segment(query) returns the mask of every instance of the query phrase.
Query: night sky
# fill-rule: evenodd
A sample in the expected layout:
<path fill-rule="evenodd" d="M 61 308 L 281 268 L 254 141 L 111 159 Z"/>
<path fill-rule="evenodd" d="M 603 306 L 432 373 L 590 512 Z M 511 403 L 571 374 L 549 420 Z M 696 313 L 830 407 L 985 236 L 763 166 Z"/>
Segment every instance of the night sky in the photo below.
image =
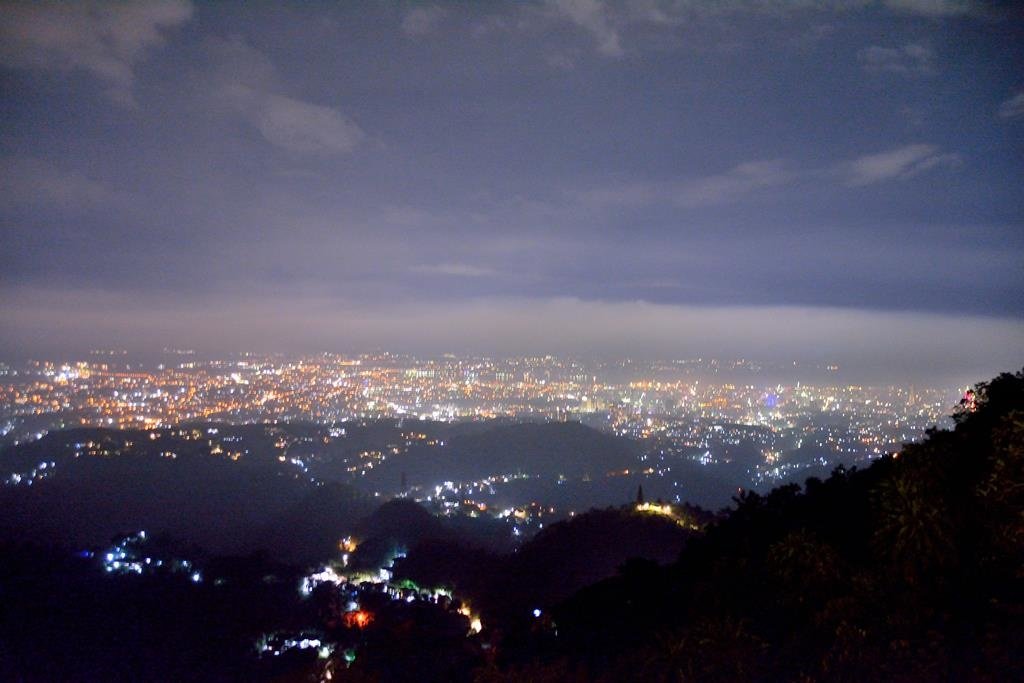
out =
<path fill-rule="evenodd" d="M 942 0 L 842 1 L 556 0 L 550 2 L 302 3 L 0 3 L 0 356 L 75 354 L 91 348 L 311 351 L 381 349 L 420 352 L 628 354 L 675 358 L 701 354 L 836 361 L 869 375 L 986 377 L 1024 364 L 1024 13 L 1013 4 Z"/>

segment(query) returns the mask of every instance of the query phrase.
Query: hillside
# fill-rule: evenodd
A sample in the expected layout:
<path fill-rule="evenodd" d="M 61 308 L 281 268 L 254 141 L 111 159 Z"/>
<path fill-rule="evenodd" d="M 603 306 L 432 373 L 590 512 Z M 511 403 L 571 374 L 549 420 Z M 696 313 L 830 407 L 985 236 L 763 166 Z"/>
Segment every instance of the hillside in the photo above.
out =
<path fill-rule="evenodd" d="M 145 433 L 107 430 L 85 430 L 50 435 L 39 443 L 8 451 L 5 465 L 19 458 L 54 458 L 53 474 L 33 484 L 0 488 L 0 542 L 30 542 L 75 550 L 104 544 L 117 533 L 143 529 L 155 534 L 168 534 L 216 554 L 266 550 L 283 561 L 315 562 L 334 549 L 338 535 L 373 508 L 366 498 L 342 483 L 318 486 L 270 453 L 271 445 L 250 437 L 244 456 L 237 460 L 210 456 L 207 442 L 163 436 L 151 441 Z M 60 448 L 65 444 L 92 444 L 84 448 L 81 458 Z"/>
<path fill-rule="evenodd" d="M 641 511 L 632 506 L 595 510 L 549 525 L 513 550 L 478 543 L 510 520 L 436 516 L 406 498 L 372 506 L 341 484 L 314 485 L 275 457 L 232 460 L 181 452 L 176 460 L 145 455 L 78 458 L 62 464 L 62 475 L 4 492 L 5 511 L 22 516 L 3 525 L 38 524 L 17 543 L 0 543 L 0 577 L 12 590 L 0 620 L 0 642 L 14 644 L 11 656 L 0 648 L 0 672 L 29 672 L 28 680 L 123 678 L 176 681 L 196 668 L 209 680 L 298 680 L 329 665 L 352 680 L 462 681 L 866 681 L 1021 681 L 1024 637 L 1024 371 L 977 386 L 977 401 L 962 404 L 952 430 L 929 432 L 925 440 L 861 469 L 837 469 L 828 478 L 739 496 L 735 508 L 713 516 L 688 506 Z M 149 547 L 159 557 L 191 557 L 202 572 L 198 582 L 181 573 L 105 574 L 101 558 L 38 547 L 46 524 L 120 524 L 130 512 L 192 528 L 187 541 L 219 536 L 264 519 L 248 531 L 275 553 L 217 558 L 195 554 L 196 549 L 154 537 Z M 391 583 L 322 583 L 308 595 L 297 588 L 307 568 L 286 566 L 282 559 L 330 553 L 342 564 L 334 542 L 343 529 L 358 536 L 349 567 L 377 572 L 401 550 Z M 338 647 L 322 661 L 315 652 L 262 658 L 253 643 L 284 643 L 284 634 L 308 634 Z M 96 495 L 65 488 L 70 482 L 89 483 Z M 437 585 L 452 588 L 451 598 L 430 597 Z M 352 625 L 353 609 L 367 621 Z"/>
<path fill-rule="evenodd" d="M 738 499 L 737 508 L 688 546 L 671 566 L 633 565 L 619 576 L 583 590 L 552 612 L 558 631 L 538 633 L 483 680 L 556 680 L 570 676 L 606 681 L 640 678 L 659 680 L 1020 680 L 1024 674 L 1024 621 L 1024 396 L 1024 371 L 977 386 L 977 403 L 963 403 L 953 430 L 930 432 L 925 440 L 862 470 L 836 470 L 829 478 L 775 489 L 768 495 L 747 494 Z"/>
<path fill-rule="evenodd" d="M 552 479 L 562 475 L 569 477 L 602 476 L 608 472 L 637 466 L 638 447 L 631 441 L 601 432 L 576 422 L 551 422 L 502 425 L 475 432 L 454 434 L 442 447 L 416 447 L 401 457 L 390 459 L 366 476 L 372 481 L 387 482 L 398 481 L 403 471 L 411 483 L 430 486 L 445 480 L 474 481 L 493 475 L 522 473 Z"/>

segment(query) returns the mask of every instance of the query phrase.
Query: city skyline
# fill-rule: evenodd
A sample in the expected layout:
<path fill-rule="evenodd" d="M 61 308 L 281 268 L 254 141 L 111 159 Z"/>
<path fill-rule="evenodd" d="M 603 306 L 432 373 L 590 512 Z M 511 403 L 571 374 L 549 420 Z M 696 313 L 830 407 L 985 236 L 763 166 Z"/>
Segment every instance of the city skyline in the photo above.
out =
<path fill-rule="evenodd" d="M 422 503 L 447 491 L 455 506 L 494 506 L 493 495 L 507 487 L 555 486 L 538 503 L 552 513 L 588 500 L 573 488 L 600 480 L 618 495 L 639 484 L 679 502 L 719 505 L 729 501 L 733 485 L 759 487 L 782 484 L 839 466 L 864 466 L 922 438 L 929 429 L 948 426 L 964 395 L 964 387 L 898 385 L 866 386 L 842 382 L 838 367 L 788 363 L 771 367 L 744 360 L 697 359 L 651 362 L 628 359 L 599 362 L 552 356 L 496 359 L 452 356 L 426 358 L 389 354 L 286 356 L 239 355 L 205 360 L 190 349 L 168 349 L 159 362 L 143 362 L 117 350 L 94 350 L 91 360 L 68 364 L 36 361 L 17 366 L 0 365 L 0 447 L 9 452 L 8 471 L 0 473 L 2 486 L 28 487 L 57 475 L 70 461 L 127 457 L 150 450 L 164 459 L 199 456 L 249 463 L 273 441 L 275 465 L 318 485 L 337 477 L 375 496 L 414 495 Z M 474 466 L 486 444 L 457 445 L 461 428 L 494 432 L 502 446 Z M 600 438 L 621 439 L 639 451 L 626 459 L 606 458 Z M 572 467 L 557 451 L 559 424 L 584 456 Z M 533 429 L 545 440 L 516 442 L 516 431 Z M 538 460 L 530 453 L 544 442 L 554 450 Z M 297 439 L 282 435 L 292 428 L 314 432 Z M 730 484 L 703 481 L 697 472 L 725 478 Z M 340 445 L 346 453 L 330 459 L 330 450 Z M 505 501 L 524 502 L 524 490 Z"/>

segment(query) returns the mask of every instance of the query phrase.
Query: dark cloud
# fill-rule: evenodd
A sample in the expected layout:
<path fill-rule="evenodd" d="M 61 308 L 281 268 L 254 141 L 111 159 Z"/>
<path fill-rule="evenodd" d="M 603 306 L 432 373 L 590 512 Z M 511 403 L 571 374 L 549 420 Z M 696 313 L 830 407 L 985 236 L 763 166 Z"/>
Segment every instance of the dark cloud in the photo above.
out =
<path fill-rule="evenodd" d="M 676 353 L 718 349 L 745 355 L 829 354 L 893 372 L 912 365 L 1004 362 L 1020 349 L 1024 248 L 1019 71 L 1024 45 L 1010 40 L 1022 18 L 969 2 L 695 2 L 556 0 L 527 3 L 234 4 L 228 3 L 5 3 L 0 14 L 0 238 L 0 352 L 102 345 L 255 345 L 300 350 L 364 344 L 395 348 Z"/>

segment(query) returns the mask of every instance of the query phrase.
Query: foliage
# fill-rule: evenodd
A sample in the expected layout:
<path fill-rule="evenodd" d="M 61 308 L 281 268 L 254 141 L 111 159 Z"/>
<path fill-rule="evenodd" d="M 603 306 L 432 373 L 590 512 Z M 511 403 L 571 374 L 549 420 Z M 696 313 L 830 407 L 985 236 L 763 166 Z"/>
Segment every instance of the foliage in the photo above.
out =
<path fill-rule="evenodd" d="M 585 667 L 590 680 L 851 680 L 1021 680 L 1024 675 L 1024 597 L 1024 372 L 1000 376 L 975 388 L 973 400 L 962 403 L 955 416 L 954 430 L 931 430 L 923 440 L 862 470 L 838 468 L 828 479 L 781 487 L 765 495 L 746 493 L 736 499 L 736 508 L 685 548 L 678 561 L 668 567 L 635 567 L 576 594 L 553 612 L 558 634 L 555 652 L 546 656 L 555 672 Z M 509 667 L 519 667 L 544 681 L 543 663 L 522 649 L 506 654 Z"/>

